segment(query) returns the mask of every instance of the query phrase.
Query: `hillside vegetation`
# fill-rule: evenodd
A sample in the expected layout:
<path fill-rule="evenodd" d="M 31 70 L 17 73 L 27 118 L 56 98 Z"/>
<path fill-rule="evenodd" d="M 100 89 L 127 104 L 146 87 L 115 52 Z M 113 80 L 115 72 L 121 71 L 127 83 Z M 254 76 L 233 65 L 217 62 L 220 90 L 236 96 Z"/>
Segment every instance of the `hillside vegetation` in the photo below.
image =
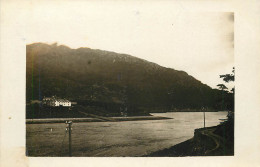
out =
<path fill-rule="evenodd" d="M 199 81 L 185 72 L 163 67 L 151 62 L 125 54 L 119 54 L 117 53 L 87 48 L 72 49 L 66 46 L 55 44 L 51 45 L 40 43 L 27 45 L 26 50 L 26 97 L 27 103 L 33 99 L 37 99 L 41 100 L 44 96 L 48 97 L 54 95 L 74 101 L 83 106 L 97 106 L 107 111 L 111 110 L 116 111 L 133 112 L 141 110 L 147 110 L 150 112 L 157 110 L 199 109 L 205 107 L 216 110 L 228 105 L 221 100 L 223 96 L 221 90 L 213 89 Z M 228 99 L 228 92 L 224 94 Z"/>

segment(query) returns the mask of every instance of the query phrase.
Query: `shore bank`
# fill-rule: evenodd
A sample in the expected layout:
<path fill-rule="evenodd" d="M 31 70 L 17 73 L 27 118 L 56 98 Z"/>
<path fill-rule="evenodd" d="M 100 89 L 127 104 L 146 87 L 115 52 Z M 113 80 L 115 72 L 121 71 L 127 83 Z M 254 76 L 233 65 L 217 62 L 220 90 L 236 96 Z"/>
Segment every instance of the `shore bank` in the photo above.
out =
<path fill-rule="evenodd" d="M 145 156 L 146 157 L 173 157 L 196 156 L 230 156 L 234 155 L 234 127 L 232 122 L 225 122 L 225 123 L 217 126 L 205 128 L 197 129 L 195 129 L 194 133 L 194 137 L 181 143 L 180 143 L 169 148 L 157 151 Z"/>
<path fill-rule="evenodd" d="M 150 120 L 159 120 L 168 119 L 172 119 L 172 118 L 157 116 L 134 116 L 132 117 L 111 117 L 93 118 L 54 118 L 36 119 L 26 119 L 26 124 L 36 124 L 53 123 L 63 123 L 67 121 L 78 122 L 112 122 L 129 121 L 133 121 Z"/>

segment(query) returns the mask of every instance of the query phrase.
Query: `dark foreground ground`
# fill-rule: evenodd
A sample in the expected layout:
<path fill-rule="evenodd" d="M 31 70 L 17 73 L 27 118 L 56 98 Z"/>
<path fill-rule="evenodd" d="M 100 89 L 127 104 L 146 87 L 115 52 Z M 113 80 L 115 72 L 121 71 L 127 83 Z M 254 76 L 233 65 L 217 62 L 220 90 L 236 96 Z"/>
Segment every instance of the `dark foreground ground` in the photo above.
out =
<path fill-rule="evenodd" d="M 234 123 L 233 119 L 229 119 L 228 121 L 223 123 L 223 124 L 213 127 L 197 129 L 195 130 L 193 138 L 181 143 L 171 147 L 171 148 L 166 149 L 155 152 L 149 155 L 146 156 L 151 157 L 171 157 L 194 156 L 230 156 L 234 155 Z"/>

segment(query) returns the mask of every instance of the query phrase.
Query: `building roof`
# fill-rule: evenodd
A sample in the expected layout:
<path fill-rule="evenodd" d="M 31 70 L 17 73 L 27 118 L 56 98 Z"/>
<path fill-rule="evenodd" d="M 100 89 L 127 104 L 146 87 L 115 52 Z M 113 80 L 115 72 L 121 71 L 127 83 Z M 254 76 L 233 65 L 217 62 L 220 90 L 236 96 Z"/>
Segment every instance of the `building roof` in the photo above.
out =
<path fill-rule="evenodd" d="M 69 100 L 63 99 L 54 99 L 58 102 L 71 102 Z"/>
<path fill-rule="evenodd" d="M 44 97 L 43 100 L 49 100 L 57 102 L 68 102 L 69 104 L 70 101 L 66 99 L 57 98 L 53 96 L 54 97 Z"/>

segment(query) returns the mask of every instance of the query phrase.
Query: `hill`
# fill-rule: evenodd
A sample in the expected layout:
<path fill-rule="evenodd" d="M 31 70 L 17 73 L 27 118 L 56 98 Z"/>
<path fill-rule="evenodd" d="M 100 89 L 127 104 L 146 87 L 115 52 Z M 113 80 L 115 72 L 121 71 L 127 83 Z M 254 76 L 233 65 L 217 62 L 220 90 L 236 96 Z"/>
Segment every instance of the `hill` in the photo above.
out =
<path fill-rule="evenodd" d="M 85 106 L 92 105 L 101 107 L 106 110 L 117 109 L 121 106 L 128 106 L 128 112 L 135 112 L 134 109 L 147 109 L 151 110 L 160 109 L 199 109 L 202 107 L 207 107 L 212 109 L 216 109 L 220 108 L 220 101 L 221 93 L 219 90 L 213 89 L 191 76 L 185 72 L 163 67 L 156 64 L 130 55 L 86 48 L 72 49 L 66 46 L 54 44 L 50 45 L 42 43 L 35 43 L 26 46 L 26 98 L 27 102 L 33 99 L 37 99 L 41 100 L 44 96 L 48 97 L 54 95 L 76 101 L 80 104 Z"/>

